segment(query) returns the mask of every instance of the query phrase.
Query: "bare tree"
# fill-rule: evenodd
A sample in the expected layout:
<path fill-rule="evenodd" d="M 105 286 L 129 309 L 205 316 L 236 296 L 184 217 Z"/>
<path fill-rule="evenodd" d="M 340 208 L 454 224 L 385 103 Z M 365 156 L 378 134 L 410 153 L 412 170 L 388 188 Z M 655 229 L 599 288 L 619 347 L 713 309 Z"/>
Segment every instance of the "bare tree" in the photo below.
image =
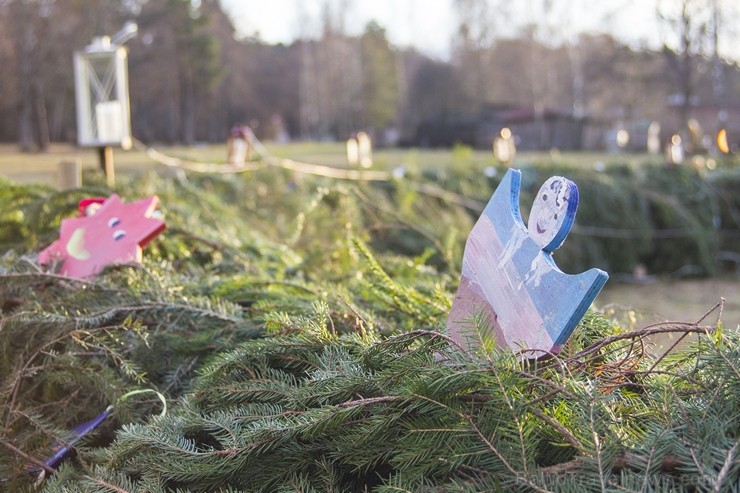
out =
<path fill-rule="evenodd" d="M 14 47 L 18 89 L 17 90 L 19 108 L 18 119 L 19 145 L 24 152 L 32 151 L 34 144 L 41 150 L 45 150 L 50 142 L 44 92 L 43 65 L 49 55 L 50 44 L 48 38 L 52 6 L 34 2 L 24 2 L 16 1 L 9 4 L 6 14 L 14 21 L 9 23 L 10 32 Z"/>
<path fill-rule="evenodd" d="M 362 91 L 360 95 L 361 109 L 361 125 L 368 129 L 384 129 L 396 120 L 399 101 L 399 92 L 396 60 L 395 55 L 387 39 L 385 29 L 375 22 L 369 22 L 360 38 L 360 45 L 362 60 Z"/>
<path fill-rule="evenodd" d="M 316 40 L 303 39 L 301 71 L 301 108 L 303 132 L 313 137 L 323 138 L 329 136 L 337 137 L 344 136 L 354 130 L 359 125 L 361 105 L 360 95 L 362 90 L 362 67 L 360 41 L 347 35 L 346 17 L 352 6 L 352 0 L 325 0 L 322 7 L 320 37 Z"/>
<path fill-rule="evenodd" d="M 72 71 L 72 51 L 84 48 L 94 35 L 109 34 L 120 26 L 125 18 L 138 8 L 138 0 L 102 0 L 90 3 L 47 0 L 6 0 L 0 4 L 0 17 L 2 45 L 9 60 L 4 65 L 16 69 L 5 71 L 3 85 L 13 84 L 17 87 L 13 92 L 15 103 L 14 120 L 18 122 L 17 137 L 22 150 L 46 149 L 52 139 L 71 139 L 74 134 L 74 94 Z"/>
<path fill-rule="evenodd" d="M 139 19 L 142 38 L 150 40 L 148 45 L 140 46 L 141 51 L 132 53 L 132 61 L 144 80 L 132 81 L 132 91 L 141 105 L 154 104 L 156 113 L 149 114 L 149 118 L 157 118 L 168 131 L 167 139 L 191 144 L 196 140 L 196 126 L 202 105 L 221 76 L 220 43 L 212 28 L 211 22 L 212 10 L 220 8 L 215 0 L 206 0 L 197 3 L 178 0 L 149 0 L 143 7 Z"/>
<path fill-rule="evenodd" d="M 717 109 L 717 122 L 719 128 L 725 128 L 727 124 L 727 112 L 725 108 L 728 98 L 728 89 L 726 69 L 726 65 L 723 60 L 724 56 L 722 44 L 733 44 L 737 45 L 739 32 L 737 28 L 737 21 L 740 16 L 740 6 L 730 1 L 711 0 L 711 20 L 710 24 L 711 40 L 712 72 L 712 81 L 714 96 L 714 102 Z"/>
<path fill-rule="evenodd" d="M 658 15 L 663 27 L 662 34 L 666 59 L 673 74 L 677 90 L 681 125 L 687 127 L 691 107 L 695 94 L 699 65 L 704 63 L 711 36 L 712 5 L 704 0 L 661 0 L 657 3 Z"/>
<path fill-rule="evenodd" d="M 488 100 L 489 87 L 495 83 L 495 79 L 489 81 L 490 57 L 490 50 L 494 42 L 494 27 L 493 9 L 487 0 L 455 0 L 454 5 L 458 21 L 457 31 L 452 41 L 453 63 L 456 69 L 456 74 L 465 96 L 465 107 L 459 109 L 464 113 L 474 112 L 484 103 Z"/>

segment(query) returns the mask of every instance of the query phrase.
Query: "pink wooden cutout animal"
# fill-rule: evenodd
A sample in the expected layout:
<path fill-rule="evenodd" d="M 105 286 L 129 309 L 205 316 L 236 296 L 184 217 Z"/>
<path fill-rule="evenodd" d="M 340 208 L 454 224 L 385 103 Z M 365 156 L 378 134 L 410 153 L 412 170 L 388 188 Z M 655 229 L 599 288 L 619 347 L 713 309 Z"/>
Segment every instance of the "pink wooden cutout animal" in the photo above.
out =
<path fill-rule="evenodd" d="M 142 248 L 163 231 L 166 227 L 164 222 L 153 217 L 159 202 L 158 197 L 154 196 L 126 204 L 115 194 L 106 199 L 85 199 L 80 204 L 81 217 L 64 219 L 61 224 L 59 239 L 39 253 L 39 261 L 43 264 L 58 263 L 60 274 L 77 278 L 86 278 L 96 275 L 105 267 L 111 264 L 133 262 L 142 262 Z"/>

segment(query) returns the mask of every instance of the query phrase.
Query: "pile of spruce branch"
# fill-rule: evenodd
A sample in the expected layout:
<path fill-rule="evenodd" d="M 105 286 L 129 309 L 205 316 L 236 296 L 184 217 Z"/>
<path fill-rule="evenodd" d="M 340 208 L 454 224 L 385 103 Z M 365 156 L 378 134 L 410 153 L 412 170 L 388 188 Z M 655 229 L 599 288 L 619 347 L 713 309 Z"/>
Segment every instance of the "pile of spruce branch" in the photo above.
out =
<path fill-rule="evenodd" d="M 737 335 L 723 332 L 718 321 L 662 325 L 627 335 L 616 322 L 589 313 L 560 358 L 527 366 L 507 352 L 467 353 L 441 332 L 457 281 L 462 245 L 478 213 L 436 197 L 425 197 L 403 182 L 381 185 L 343 184 L 270 170 L 243 176 L 188 175 L 183 181 L 147 174 L 123 182 L 116 192 L 129 201 L 154 193 L 160 197 L 168 231 L 147 247 L 143 266 L 112 266 L 95 279 L 75 281 L 40 270 L 34 254 L 55 239 L 61 219 L 75 215 L 79 199 L 111 194 L 92 176 L 86 189 L 60 192 L 41 186 L 0 183 L 0 479 L 0 490 L 65 492 L 252 491 L 486 491 L 504 488 L 541 491 L 714 489 L 721 491 L 738 482 Z M 71 428 L 96 416 L 112 404 L 113 415 L 75 447 L 76 454 L 39 482 L 40 463 L 69 438 Z M 700 337 L 660 358 L 648 354 L 644 337 L 663 332 Z M 488 197 L 496 184 L 461 178 L 454 183 Z M 144 393 L 123 401 L 122 397 L 142 388 L 158 392 L 170 405 L 162 418 L 160 400 Z M 486 321 L 478 320 L 475 329 L 486 332 Z"/>
<path fill-rule="evenodd" d="M 585 321 L 581 337 L 569 348 L 572 352 L 546 362 L 524 364 L 509 352 L 468 353 L 440 332 L 419 330 L 386 338 L 367 332 L 339 336 L 333 331 L 327 305 L 317 304 L 314 315 L 284 320 L 285 333 L 245 343 L 217 357 L 203 371 L 175 411 L 142 424 L 125 425 L 114 443 L 93 459 L 63 469 L 45 485 L 48 492 L 313 491 L 514 491 L 730 491 L 740 482 L 740 406 L 736 394 L 740 390 L 739 341 L 736 333 L 723 334 L 716 325 L 667 323 L 624 334 L 595 314 Z M 644 337 L 668 331 L 680 336 L 697 333 L 703 336 L 682 350 L 655 358 L 645 355 Z M 477 320 L 478 330 L 487 331 L 484 320 Z"/>
<path fill-rule="evenodd" d="M 458 273 L 466 236 L 506 170 L 502 168 L 485 169 L 465 161 L 446 167 L 424 169 L 412 166 L 404 177 L 387 182 L 345 182 L 269 168 L 238 175 L 187 174 L 184 179 L 163 178 L 153 173 L 119 183 L 117 194 L 133 199 L 150 194 L 160 195 L 171 233 L 157 244 L 170 247 L 161 250 L 162 255 L 179 263 L 195 254 L 202 263 L 228 246 L 227 254 L 248 247 L 247 254 L 259 254 L 272 243 L 300 253 L 299 257 L 279 259 L 284 263 L 300 267 L 315 277 L 343 276 L 341 248 L 349 231 L 380 252 L 424 258 L 425 263 L 443 272 Z M 521 207 L 525 218 L 539 186 L 552 175 L 562 175 L 578 183 L 580 202 L 576 225 L 558 255 L 558 263 L 565 272 L 579 272 L 595 266 L 613 274 L 631 273 L 638 263 L 654 274 L 690 271 L 711 274 L 729 266 L 718 264 L 718 259 L 740 255 L 737 238 L 740 227 L 740 166 L 700 172 L 688 167 L 612 165 L 601 171 L 560 163 L 522 166 Z M 53 240 L 60 220 L 74 213 L 79 198 L 110 195 L 99 176 L 85 175 L 86 188 L 60 193 L 43 186 L 15 185 L 0 179 L 0 250 L 36 251 Z"/>

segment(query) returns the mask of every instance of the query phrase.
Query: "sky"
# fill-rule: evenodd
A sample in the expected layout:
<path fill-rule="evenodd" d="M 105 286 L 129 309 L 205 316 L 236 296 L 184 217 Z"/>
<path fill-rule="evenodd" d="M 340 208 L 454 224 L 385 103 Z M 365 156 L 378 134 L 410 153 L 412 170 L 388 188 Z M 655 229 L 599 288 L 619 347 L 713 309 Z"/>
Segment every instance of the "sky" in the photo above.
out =
<path fill-rule="evenodd" d="M 388 35 L 392 43 L 399 47 L 415 46 L 426 53 L 435 56 L 442 56 L 446 55 L 452 30 L 451 15 L 451 0 L 367 0 L 352 2 L 347 12 L 347 29 L 350 34 L 359 34 L 370 20 L 375 20 L 388 31 Z M 312 37 L 319 31 L 322 1 L 278 0 L 221 0 L 226 11 L 230 13 L 240 33 L 248 35 L 258 32 L 261 39 L 270 43 L 281 42 L 288 43 L 298 37 L 305 36 Z"/>
<path fill-rule="evenodd" d="M 555 2 L 549 18 L 542 16 L 544 0 L 509 0 L 507 11 L 496 16 L 494 30 L 505 35 L 515 35 L 515 28 L 529 22 L 548 22 L 552 30 L 574 37 L 578 32 L 609 32 L 632 46 L 657 48 L 663 43 L 656 14 L 656 3 L 661 0 L 571 0 Z M 370 20 L 375 20 L 386 29 L 391 43 L 398 47 L 415 47 L 427 55 L 441 59 L 447 59 L 457 20 L 453 6 L 454 0 L 331 0 L 335 5 L 346 4 L 346 29 L 349 34 L 359 34 Z M 320 29 L 321 9 L 326 0 L 221 0 L 223 7 L 231 16 L 240 35 L 249 36 L 257 34 L 260 39 L 269 43 L 289 43 L 300 37 L 315 37 Z M 735 37 L 735 43 L 729 40 L 720 48 L 724 55 L 740 60 L 740 44 Z M 734 3 L 738 0 L 717 0 L 740 14 Z M 670 3 L 676 0 L 662 0 Z"/>

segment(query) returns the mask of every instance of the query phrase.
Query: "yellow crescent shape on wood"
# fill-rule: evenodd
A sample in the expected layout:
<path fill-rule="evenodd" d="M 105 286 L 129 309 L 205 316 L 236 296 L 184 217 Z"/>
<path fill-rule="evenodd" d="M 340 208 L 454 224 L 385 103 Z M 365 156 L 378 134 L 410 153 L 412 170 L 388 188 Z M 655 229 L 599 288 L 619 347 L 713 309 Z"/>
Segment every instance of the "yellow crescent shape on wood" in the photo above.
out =
<path fill-rule="evenodd" d="M 85 250 L 84 240 L 85 228 L 77 228 L 72 234 L 68 243 L 67 242 L 66 250 L 69 255 L 78 260 L 88 260 L 91 255 L 89 251 Z"/>

